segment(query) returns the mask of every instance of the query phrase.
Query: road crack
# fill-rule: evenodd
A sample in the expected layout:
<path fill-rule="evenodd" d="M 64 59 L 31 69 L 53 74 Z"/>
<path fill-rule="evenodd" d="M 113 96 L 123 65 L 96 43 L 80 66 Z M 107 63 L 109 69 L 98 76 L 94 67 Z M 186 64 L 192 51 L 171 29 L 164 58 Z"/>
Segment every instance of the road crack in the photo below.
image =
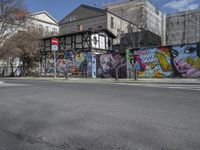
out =
<path fill-rule="evenodd" d="M 48 147 L 54 148 L 62 150 L 67 150 L 69 149 L 69 145 L 65 143 L 60 145 L 59 145 L 46 141 L 41 137 L 35 137 L 17 132 L 13 132 L 6 129 L 0 128 L 0 130 L 1 130 L 7 134 L 14 136 L 16 139 L 17 140 L 22 142 L 26 142 L 32 144 L 40 144 L 44 145 Z"/>

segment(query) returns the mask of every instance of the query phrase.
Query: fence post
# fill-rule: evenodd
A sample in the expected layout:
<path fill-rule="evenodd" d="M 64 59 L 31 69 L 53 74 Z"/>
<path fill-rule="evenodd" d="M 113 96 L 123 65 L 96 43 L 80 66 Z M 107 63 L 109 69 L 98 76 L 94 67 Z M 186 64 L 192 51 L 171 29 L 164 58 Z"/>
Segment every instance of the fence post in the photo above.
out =
<path fill-rule="evenodd" d="M 67 65 L 66 64 L 64 71 L 65 75 L 65 79 L 68 80 L 68 70 L 69 70 Z"/>
<path fill-rule="evenodd" d="M 115 71 L 117 72 L 115 73 L 116 77 L 115 79 L 118 80 L 118 69 L 117 67 Z"/>
<path fill-rule="evenodd" d="M 83 70 L 83 74 L 84 80 L 86 77 L 86 72 L 84 68 Z"/>
<path fill-rule="evenodd" d="M 134 79 L 137 80 L 137 67 L 135 65 L 134 70 Z"/>

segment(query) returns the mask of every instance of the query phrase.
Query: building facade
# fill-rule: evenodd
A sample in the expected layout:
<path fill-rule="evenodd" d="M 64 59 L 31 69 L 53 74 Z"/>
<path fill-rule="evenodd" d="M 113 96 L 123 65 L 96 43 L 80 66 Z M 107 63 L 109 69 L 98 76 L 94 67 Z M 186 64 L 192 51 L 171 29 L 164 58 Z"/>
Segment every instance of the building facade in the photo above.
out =
<path fill-rule="evenodd" d="M 43 34 L 43 36 L 54 35 L 59 33 L 59 26 L 58 21 L 54 18 L 46 11 L 41 11 L 43 12 L 38 12 L 30 14 L 27 16 L 26 25 L 25 24 L 27 30 L 28 29 L 35 29 L 33 28 L 37 29 L 41 30 L 41 31 Z"/>
<path fill-rule="evenodd" d="M 162 44 L 165 45 L 166 43 L 166 14 L 164 13 L 151 3 L 147 0 L 119 0 L 121 1 L 110 3 L 108 3 L 104 5 L 104 8 L 113 13 L 131 22 L 140 28 L 150 31 L 155 34 L 161 37 L 162 41 Z"/>
<path fill-rule="evenodd" d="M 125 50 L 131 47 L 135 47 L 135 48 L 139 47 L 156 46 L 161 46 L 161 37 L 149 31 L 140 31 L 142 32 L 128 33 L 123 35 L 121 39 L 120 46 L 120 50 Z"/>
<path fill-rule="evenodd" d="M 102 30 L 106 30 L 110 32 L 116 36 L 116 39 L 113 40 L 113 44 L 115 45 L 120 43 L 120 40 L 121 34 L 130 32 L 130 28 L 134 33 L 136 30 L 136 26 L 131 23 L 131 22 L 124 19 L 106 10 L 86 5 L 81 5 L 69 14 L 63 19 L 59 22 L 60 30 L 60 34 L 67 34 L 75 32 L 85 31 L 89 30 L 93 32 Z"/>
<path fill-rule="evenodd" d="M 58 51 L 56 51 L 56 69 L 58 74 L 59 72 L 62 76 L 65 72 L 66 68 L 70 68 L 68 70 L 72 75 L 77 74 L 79 75 L 85 73 L 85 77 L 91 77 L 96 78 L 97 74 L 96 63 L 96 56 L 101 54 L 101 55 L 106 53 L 112 51 L 112 41 L 114 37 L 114 35 L 109 32 L 105 30 L 102 30 L 98 32 L 93 32 L 89 30 L 87 31 L 76 32 L 72 33 L 55 36 L 58 40 L 59 42 L 58 47 Z M 44 48 L 42 54 L 43 54 L 42 63 L 42 73 L 46 75 L 52 75 L 54 66 L 54 61 L 53 52 L 51 48 L 51 41 L 52 37 L 48 37 L 43 39 L 44 41 Z"/>
<path fill-rule="evenodd" d="M 167 44 L 169 45 L 182 44 L 195 43 L 200 41 L 200 9 L 195 9 L 197 10 L 191 10 L 177 13 L 173 14 L 167 16 Z"/>

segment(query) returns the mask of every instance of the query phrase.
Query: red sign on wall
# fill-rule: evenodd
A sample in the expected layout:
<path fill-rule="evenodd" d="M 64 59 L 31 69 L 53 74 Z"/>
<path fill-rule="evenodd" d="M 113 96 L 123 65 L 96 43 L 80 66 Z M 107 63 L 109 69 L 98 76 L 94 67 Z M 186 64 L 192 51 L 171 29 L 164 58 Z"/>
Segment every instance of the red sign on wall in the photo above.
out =
<path fill-rule="evenodd" d="M 51 44 L 54 45 L 58 45 L 58 39 L 56 38 L 52 38 L 51 40 Z"/>

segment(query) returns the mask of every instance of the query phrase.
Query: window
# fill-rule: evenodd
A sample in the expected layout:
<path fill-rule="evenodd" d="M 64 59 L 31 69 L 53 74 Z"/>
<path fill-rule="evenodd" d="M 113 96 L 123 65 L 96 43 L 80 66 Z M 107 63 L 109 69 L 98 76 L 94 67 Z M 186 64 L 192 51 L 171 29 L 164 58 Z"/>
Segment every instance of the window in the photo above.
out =
<path fill-rule="evenodd" d="M 53 28 L 53 31 L 54 33 L 58 31 L 57 30 L 56 28 Z"/>
<path fill-rule="evenodd" d="M 117 29 L 117 37 L 120 37 L 121 33 L 121 30 L 119 29 Z"/>
<path fill-rule="evenodd" d="M 111 19 L 111 27 L 113 30 L 114 26 L 114 18 L 113 17 L 109 18 Z"/>
<path fill-rule="evenodd" d="M 30 26 L 34 28 L 35 26 L 36 25 L 32 22 L 31 21 Z"/>
<path fill-rule="evenodd" d="M 97 45 L 97 37 L 94 37 L 94 44 Z"/>
<path fill-rule="evenodd" d="M 70 17 L 70 22 L 72 22 L 73 21 L 73 17 Z"/>
<path fill-rule="evenodd" d="M 77 17 L 75 16 L 71 17 L 70 18 L 70 22 L 77 20 Z"/>
<path fill-rule="evenodd" d="M 42 29 L 43 28 L 42 25 L 39 25 L 39 29 Z"/>
<path fill-rule="evenodd" d="M 40 31 L 43 31 L 43 27 L 44 26 L 40 25 L 38 27 Z"/>
<path fill-rule="evenodd" d="M 83 25 L 77 25 L 77 30 L 79 31 L 83 31 Z"/>
<path fill-rule="evenodd" d="M 155 12 L 158 16 L 159 15 L 159 11 L 156 7 Z"/>
<path fill-rule="evenodd" d="M 49 31 L 49 27 L 47 25 L 45 29 L 46 31 L 47 33 Z"/>
<path fill-rule="evenodd" d="M 111 42 L 109 38 L 108 40 L 108 46 L 110 49 L 111 46 Z"/>

